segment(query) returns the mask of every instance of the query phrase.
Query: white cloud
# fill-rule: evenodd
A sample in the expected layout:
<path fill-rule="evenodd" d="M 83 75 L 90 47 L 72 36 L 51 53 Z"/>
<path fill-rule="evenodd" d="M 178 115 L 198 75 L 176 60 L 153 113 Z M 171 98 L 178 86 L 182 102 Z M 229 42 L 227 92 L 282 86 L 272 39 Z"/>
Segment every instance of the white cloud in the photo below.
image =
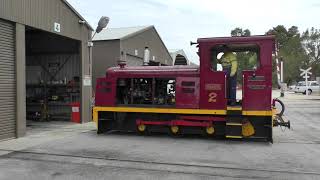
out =
<path fill-rule="evenodd" d="M 105 15 L 111 17 L 110 27 L 122 27 L 142 25 L 155 25 L 160 35 L 169 49 L 176 49 L 183 48 L 191 60 L 197 63 L 196 47 L 189 47 L 189 40 L 195 41 L 199 37 L 229 36 L 231 29 L 238 27 L 246 28 L 250 29 L 253 34 L 264 34 L 266 31 L 279 24 L 284 25 L 288 27 L 294 25 L 298 26 L 301 31 L 313 26 L 319 28 L 318 22 L 314 21 L 320 19 L 319 9 L 320 11 L 320 3 L 316 0 L 244 0 L 240 1 L 232 0 L 203 0 L 199 1 L 191 0 L 141 0 L 137 1 L 127 0 L 89 0 L 67 0 L 95 27 L 100 16 Z"/>

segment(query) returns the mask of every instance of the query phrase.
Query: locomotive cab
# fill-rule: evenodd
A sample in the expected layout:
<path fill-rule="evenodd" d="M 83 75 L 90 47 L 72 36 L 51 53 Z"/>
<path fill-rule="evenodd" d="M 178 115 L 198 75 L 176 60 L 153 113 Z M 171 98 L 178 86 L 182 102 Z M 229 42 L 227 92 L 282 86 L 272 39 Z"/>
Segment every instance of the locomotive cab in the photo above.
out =
<path fill-rule="evenodd" d="M 243 95 L 242 92 L 244 92 L 243 85 L 243 76 L 242 76 L 244 72 L 253 71 L 255 75 L 260 66 L 260 61 L 259 57 L 260 53 L 260 47 L 256 44 L 220 44 L 222 45 L 217 45 L 211 49 L 211 66 L 212 64 L 211 70 L 216 72 L 219 71 L 225 71 L 221 63 L 226 48 L 234 55 L 235 59 L 235 65 L 234 69 L 235 73 L 233 77 L 236 81 L 235 86 L 236 92 L 236 100 L 234 104 L 230 102 L 233 102 L 228 98 L 231 90 L 230 83 L 231 79 L 228 74 L 229 72 L 225 72 L 226 76 L 226 80 L 225 84 L 226 90 L 227 106 L 235 106 L 242 107 L 242 99 Z"/>
<path fill-rule="evenodd" d="M 271 94 L 272 90 L 272 53 L 274 49 L 274 38 L 271 36 L 256 36 L 252 37 L 236 37 L 214 38 L 199 39 L 200 69 L 201 88 L 203 96 L 201 96 L 200 103 L 201 104 L 200 108 L 219 109 L 227 109 L 228 103 L 228 80 L 226 74 L 218 63 L 219 56 L 223 53 L 225 46 L 236 56 L 238 65 L 237 76 L 237 89 L 242 90 L 237 94 L 238 98 L 237 105 L 240 106 L 242 111 L 258 110 L 270 110 L 272 98 Z"/>

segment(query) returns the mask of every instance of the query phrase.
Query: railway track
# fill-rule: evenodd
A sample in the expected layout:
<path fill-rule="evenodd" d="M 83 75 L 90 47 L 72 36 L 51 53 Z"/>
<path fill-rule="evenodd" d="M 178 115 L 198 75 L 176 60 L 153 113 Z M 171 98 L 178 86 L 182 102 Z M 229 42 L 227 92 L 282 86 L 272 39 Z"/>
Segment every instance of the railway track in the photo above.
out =
<path fill-rule="evenodd" d="M 84 164 L 82 163 L 89 164 L 95 166 L 101 166 L 107 168 L 116 168 L 139 171 L 147 171 L 152 172 L 180 174 L 193 175 L 199 176 L 239 178 L 246 179 L 255 179 L 275 177 L 282 176 L 299 176 L 303 177 L 308 176 L 320 177 L 320 173 L 315 171 L 299 170 L 277 169 L 273 169 L 251 168 L 226 166 L 217 164 L 198 164 L 166 162 L 153 161 L 129 159 L 125 159 L 108 157 L 100 157 L 77 155 L 60 154 L 36 152 L 28 151 L 15 151 L 3 149 L 0 149 L 0 151 L 5 151 L 9 153 L 0 157 L 0 162 L 2 158 L 3 159 L 12 159 L 28 161 L 39 161 L 55 163 Z"/>

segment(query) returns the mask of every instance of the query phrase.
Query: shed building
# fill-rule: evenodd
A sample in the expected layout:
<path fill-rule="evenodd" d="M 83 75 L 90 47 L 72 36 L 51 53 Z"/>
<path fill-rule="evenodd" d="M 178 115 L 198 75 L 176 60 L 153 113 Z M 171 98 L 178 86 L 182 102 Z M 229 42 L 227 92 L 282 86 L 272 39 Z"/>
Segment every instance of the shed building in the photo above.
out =
<path fill-rule="evenodd" d="M 170 54 L 173 60 L 173 65 L 190 65 L 190 62 L 187 57 L 183 49 L 177 49 L 175 50 L 170 50 Z"/>
<path fill-rule="evenodd" d="M 71 108 L 70 104 L 80 104 L 79 109 L 75 106 L 74 111 L 79 110 L 81 123 L 91 120 L 90 100 L 92 88 L 90 79 L 92 70 L 89 60 L 89 52 L 88 41 L 90 40 L 92 29 L 82 16 L 65 0 L 0 0 L 0 99 L 1 103 L 0 108 L 0 140 L 5 139 L 25 136 L 27 120 L 39 120 L 43 121 L 59 119 L 71 120 Z"/>
<path fill-rule="evenodd" d="M 113 28 L 108 28 L 104 30 L 95 36 L 93 40 L 94 44 L 93 51 L 93 84 L 95 84 L 95 80 L 96 78 L 105 76 L 106 69 L 110 67 L 117 66 L 118 62 L 120 58 L 125 59 L 127 66 L 139 66 L 143 65 L 143 61 L 145 46 L 150 50 L 150 61 L 149 65 L 172 65 L 172 59 L 169 52 L 158 33 L 154 26 L 139 26 L 137 27 Z"/>

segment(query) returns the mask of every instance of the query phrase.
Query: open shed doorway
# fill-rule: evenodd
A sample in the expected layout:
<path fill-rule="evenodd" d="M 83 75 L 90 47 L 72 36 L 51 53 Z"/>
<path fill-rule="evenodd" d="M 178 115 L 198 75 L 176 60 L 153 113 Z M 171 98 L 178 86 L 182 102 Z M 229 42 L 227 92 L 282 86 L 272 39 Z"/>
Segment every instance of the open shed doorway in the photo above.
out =
<path fill-rule="evenodd" d="M 50 122 L 54 121 L 65 122 L 80 122 L 80 100 L 81 94 L 80 89 L 81 70 L 80 41 L 67 38 L 51 33 L 28 27 L 26 30 L 26 104 L 27 126 L 30 126 L 36 122 Z"/>

